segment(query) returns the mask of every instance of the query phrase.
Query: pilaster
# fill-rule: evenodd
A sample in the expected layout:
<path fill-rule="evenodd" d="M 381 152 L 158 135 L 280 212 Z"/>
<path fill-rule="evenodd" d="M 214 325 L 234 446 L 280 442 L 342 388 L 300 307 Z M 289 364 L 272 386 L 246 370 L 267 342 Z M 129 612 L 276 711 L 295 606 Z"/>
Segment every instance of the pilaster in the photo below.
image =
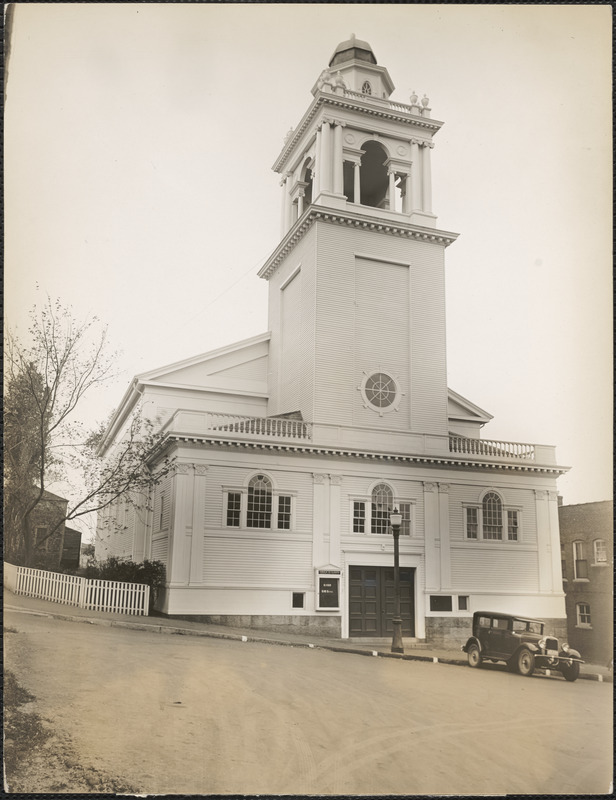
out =
<path fill-rule="evenodd" d="M 327 475 L 320 473 L 313 473 L 313 567 L 319 567 L 329 562 L 329 554 L 326 542 L 326 536 L 329 526 L 329 513 L 327 493 Z"/>
<path fill-rule="evenodd" d="M 171 533 L 170 550 L 167 577 L 171 586 L 183 586 L 189 584 L 190 561 L 192 546 L 193 522 L 193 497 L 194 489 L 193 468 L 192 464 L 178 463 L 175 468 L 174 487 L 173 523 Z"/>
<path fill-rule="evenodd" d="M 425 539 L 426 591 L 438 591 L 440 587 L 440 574 L 441 570 L 440 559 L 439 516 L 439 501 L 438 484 L 431 482 L 423 482 Z"/>
<path fill-rule="evenodd" d="M 330 482 L 329 523 L 329 564 L 336 565 L 340 563 L 341 549 L 340 515 L 341 503 L 341 490 L 342 476 L 336 475 L 330 475 Z"/>
<path fill-rule="evenodd" d="M 562 587 L 562 569 L 560 545 L 560 537 L 558 507 L 558 491 L 549 491 L 548 494 L 550 533 L 551 556 L 552 578 L 552 586 L 553 590 L 557 590 Z"/>
<path fill-rule="evenodd" d="M 449 490 L 449 485 L 445 484 L 439 483 L 438 488 L 439 507 L 440 555 L 440 572 L 441 590 L 446 590 L 451 588 L 451 561 L 450 538 Z"/>
<path fill-rule="evenodd" d="M 203 566 L 205 535 L 205 509 L 206 483 L 208 467 L 197 463 L 194 467 L 193 508 L 193 516 L 189 572 L 189 583 L 200 583 L 203 579 Z"/>
<path fill-rule="evenodd" d="M 537 534 L 538 558 L 539 592 L 550 592 L 554 590 L 552 558 L 552 537 L 549 500 L 549 492 L 545 490 L 535 490 L 535 499 Z M 560 546 L 557 553 L 560 559 Z"/>

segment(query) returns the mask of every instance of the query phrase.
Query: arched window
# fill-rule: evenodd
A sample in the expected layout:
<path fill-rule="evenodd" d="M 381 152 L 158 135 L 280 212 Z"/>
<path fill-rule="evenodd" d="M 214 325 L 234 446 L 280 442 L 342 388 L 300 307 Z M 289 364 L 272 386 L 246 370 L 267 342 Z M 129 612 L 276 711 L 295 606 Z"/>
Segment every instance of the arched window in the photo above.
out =
<path fill-rule="evenodd" d="M 252 528 L 285 531 L 290 531 L 294 528 L 293 517 L 293 500 L 291 494 L 281 494 L 278 489 L 274 488 L 271 479 L 262 473 L 252 476 L 246 487 L 224 488 L 225 504 L 224 524 L 229 528 L 248 529 Z"/>
<path fill-rule="evenodd" d="M 464 503 L 465 518 L 464 516 L 465 536 L 466 540 L 485 540 L 515 542 L 521 541 L 520 527 L 521 523 L 520 508 L 504 506 L 501 497 L 494 491 L 488 491 L 484 496 L 481 503 Z"/>
<path fill-rule="evenodd" d="M 365 81 L 362 85 L 361 91 L 363 94 L 370 95 L 372 94 L 372 89 L 371 85 L 369 81 Z"/>
<path fill-rule="evenodd" d="M 247 526 L 257 528 L 271 528 L 272 500 L 272 485 L 270 480 L 265 476 L 260 474 L 253 477 L 250 481 L 248 488 L 247 517 Z"/>
<path fill-rule="evenodd" d="M 482 506 L 483 512 L 483 533 L 484 539 L 493 539 L 502 540 L 502 503 L 500 497 L 494 492 L 488 492 L 484 497 Z"/>
<path fill-rule="evenodd" d="M 385 484 L 378 484 L 373 490 L 372 495 L 371 532 L 379 534 L 388 532 L 389 524 L 389 516 L 393 507 L 393 493 L 389 486 Z"/>

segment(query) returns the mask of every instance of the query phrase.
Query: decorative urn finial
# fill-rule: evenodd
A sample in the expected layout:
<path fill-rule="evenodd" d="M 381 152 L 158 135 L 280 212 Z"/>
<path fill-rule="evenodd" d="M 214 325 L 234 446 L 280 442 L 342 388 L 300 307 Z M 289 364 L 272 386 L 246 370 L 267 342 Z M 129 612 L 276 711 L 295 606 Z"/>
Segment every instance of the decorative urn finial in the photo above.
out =
<path fill-rule="evenodd" d="M 346 84 L 342 76 L 340 71 L 337 71 L 335 76 L 334 79 L 334 87 L 336 88 L 340 88 L 344 89 L 346 88 Z"/>
<path fill-rule="evenodd" d="M 425 109 L 426 108 L 427 108 L 429 104 L 429 99 L 425 93 L 422 98 L 421 102 Z"/>
<path fill-rule="evenodd" d="M 415 91 L 416 90 L 412 90 L 412 93 L 410 99 L 411 105 L 415 106 L 418 105 L 418 96 Z"/>

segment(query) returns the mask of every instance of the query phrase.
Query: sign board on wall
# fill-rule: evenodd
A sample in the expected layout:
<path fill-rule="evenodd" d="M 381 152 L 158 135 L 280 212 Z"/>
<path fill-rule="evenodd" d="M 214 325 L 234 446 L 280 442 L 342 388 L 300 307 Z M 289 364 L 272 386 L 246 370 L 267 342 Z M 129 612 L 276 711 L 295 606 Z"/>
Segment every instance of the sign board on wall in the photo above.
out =
<path fill-rule="evenodd" d="M 317 572 L 317 587 L 316 610 L 333 611 L 340 609 L 340 579 L 341 571 L 337 569 L 319 569 Z"/>

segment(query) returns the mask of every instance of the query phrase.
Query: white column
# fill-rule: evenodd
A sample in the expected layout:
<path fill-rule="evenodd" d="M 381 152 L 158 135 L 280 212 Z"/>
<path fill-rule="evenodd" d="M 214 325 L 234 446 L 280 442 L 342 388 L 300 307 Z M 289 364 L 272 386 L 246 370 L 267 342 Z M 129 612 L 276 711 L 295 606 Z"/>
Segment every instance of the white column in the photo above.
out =
<path fill-rule="evenodd" d="M 313 181 L 313 203 L 320 191 L 321 149 L 321 143 L 322 137 L 320 129 L 317 128 L 315 146 L 315 163 L 312 171 Z"/>
<path fill-rule="evenodd" d="M 286 222 L 287 220 L 287 211 L 286 200 L 287 188 L 286 183 L 287 179 L 286 176 L 281 179 L 280 184 L 282 188 L 281 215 L 281 236 L 284 236 L 287 230 Z"/>
<path fill-rule="evenodd" d="M 432 200 L 431 177 L 431 160 L 430 156 L 431 144 L 425 144 L 422 148 L 422 172 L 423 194 L 423 200 L 422 207 L 424 212 L 428 213 L 432 213 Z"/>
<path fill-rule="evenodd" d="M 320 190 L 327 192 L 331 191 L 331 136 L 330 123 L 324 120 L 321 130 L 321 156 L 320 179 Z"/>
<path fill-rule="evenodd" d="M 426 591 L 438 591 L 440 587 L 440 559 L 437 547 L 439 543 L 439 520 L 438 487 L 436 483 L 425 482 L 423 486 L 424 496 L 425 554 L 425 571 Z"/>
<path fill-rule="evenodd" d="M 421 182 L 420 161 L 419 146 L 417 140 L 411 140 L 411 158 L 412 162 L 411 169 L 411 183 L 412 187 L 411 196 L 412 204 L 410 210 L 419 210 L 421 207 Z"/>
<path fill-rule="evenodd" d="M 288 231 L 292 225 L 292 200 L 290 192 L 292 176 L 291 173 L 287 173 L 285 177 L 285 221 L 284 234 Z"/>
<path fill-rule="evenodd" d="M 298 209 L 298 218 L 302 216 L 304 209 L 304 189 L 300 187 L 298 194 L 298 199 L 297 203 Z"/>
<path fill-rule="evenodd" d="M 441 590 L 448 590 L 451 586 L 451 566 L 449 508 L 449 485 L 439 483 L 439 515 L 440 537 L 440 572 Z"/>
<path fill-rule="evenodd" d="M 410 214 L 413 208 L 412 203 L 412 184 L 411 177 L 409 173 L 407 173 L 404 178 L 403 213 Z"/>
<path fill-rule="evenodd" d="M 360 173 L 361 164 L 357 162 L 358 163 L 354 163 L 354 197 L 353 202 L 360 205 L 361 199 Z"/>
<path fill-rule="evenodd" d="M 389 210 L 395 211 L 395 172 L 391 167 L 388 171 L 389 183 Z"/>
<path fill-rule="evenodd" d="M 343 131 L 343 126 L 340 122 L 336 122 L 334 128 L 334 141 L 333 164 L 333 191 L 337 194 L 342 194 L 344 189 L 343 172 L 343 141 L 342 137 Z"/>

